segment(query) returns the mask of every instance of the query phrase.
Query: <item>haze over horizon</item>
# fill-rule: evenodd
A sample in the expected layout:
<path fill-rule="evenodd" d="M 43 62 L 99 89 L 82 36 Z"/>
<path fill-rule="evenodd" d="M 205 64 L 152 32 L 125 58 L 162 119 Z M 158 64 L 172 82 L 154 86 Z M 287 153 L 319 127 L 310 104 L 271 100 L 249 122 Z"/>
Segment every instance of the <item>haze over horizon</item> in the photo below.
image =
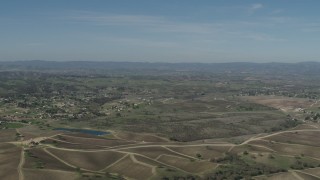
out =
<path fill-rule="evenodd" d="M 175 1 L 169 0 L 159 1 L 141 0 L 133 2 L 128 0 L 110 1 L 97 0 L 93 1 L 79 0 L 54 0 L 49 1 L 33 0 L 25 1 L 19 0 L 2 1 L 0 8 L 0 61 L 35 60 L 64 61 L 91 61 L 180 62 L 202 62 L 206 63 L 227 62 L 289 62 L 320 61 L 320 53 L 319 49 L 320 41 L 320 13 L 318 9 L 320 1 L 312 0 L 305 1 L 299 0 L 279 0 L 262 1 L 244 0 L 212 1 L 208 0 L 196 1 Z"/>

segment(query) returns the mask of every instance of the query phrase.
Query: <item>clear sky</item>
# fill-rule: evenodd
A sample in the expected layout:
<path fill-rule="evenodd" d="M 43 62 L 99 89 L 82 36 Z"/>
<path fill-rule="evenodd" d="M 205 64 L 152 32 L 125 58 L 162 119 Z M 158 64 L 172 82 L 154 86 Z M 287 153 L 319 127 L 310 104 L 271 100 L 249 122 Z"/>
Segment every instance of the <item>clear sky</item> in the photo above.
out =
<path fill-rule="evenodd" d="M 132 61 L 155 62 L 237 62 L 241 61 L 258 62 L 287 62 L 320 61 L 320 0 L 268 0 L 263 1 L 243 0 L 2 0 L 0 4 L 0 61 L 27 60 L 47 60 L 66 61 L 77 60 L 100 61 Z"/>

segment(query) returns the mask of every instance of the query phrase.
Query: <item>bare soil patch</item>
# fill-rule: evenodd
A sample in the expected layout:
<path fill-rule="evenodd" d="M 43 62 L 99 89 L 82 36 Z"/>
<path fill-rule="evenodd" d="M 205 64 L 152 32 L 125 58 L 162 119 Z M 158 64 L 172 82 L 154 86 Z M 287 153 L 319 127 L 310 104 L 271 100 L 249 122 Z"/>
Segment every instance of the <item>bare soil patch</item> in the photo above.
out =
<path fill-rule="evenodd" d="M 279 109 L 285 112 L 295 110 L 299 108 L 304 108 L 309 107 L 314 103 L 312 100 L 301 98 L 293 98 L 277 96 L 248 96 L 243 98 L 254 102 L 260 104 L 278 109 Z"/>
<path fill-rule="evenodd" d="M 319 132 L 315 131 L 307 131 L 303 132 L 299 131 L 301 132 L 291 132 L 283 133 L 273 136 L 264 139 L 280 142 L 289 143 L 306 145 L 313 146 L 319 146 L 320 148 L 320 143 L 319 139 L 320 135 L 320 130 Z"/>
<path fill-rule="evenodd" d="M 125 176 L 131 178 L 139 180 L 149 179 L 153 176 L 152 172 L 152 168 L 147 166 L 141 165 L 143 164 L 134 163 L 130 157 L 128 156 L 106 170 L 108 172 L 113 173 L 117 173 Z"/>
<path fill-rule="evenodd" d="M 155 142 L 168 142 L 168 140 L 162 137 L 156 136 L 157 135 L 146 134 L 134 133 L 121 131 L 116 133 L 116 136 L 122 139 L 133 141 Z"/>
<path fill-rule="evenodd" d="M 22 149 L 11 144 L 1 143 L 0 144 L 0 179 L 10 180 L 14 180 L 19 179 L 19 177 L 17 169 L 20 161 L 21 150 Z"/>
<path fill-rule="evenodd" d="M 16 133 L 17 133 L 15 129 L 1 129 L 0 132 L 0 143 L 3 142 L 8 142 L 15 141 Z"/>
<path fill-rule="evenodd" d="M 40 170 L 26 169 L 24 170 L 25 180 L 74 180 L 78 178 L 80 176 L 74 172 L 63 171 L 51 170 Z"/>
<path fill-rule="evenodd" d="M 320 177 L 320 167 L 316 168 L 314 168 L 303 170 L 303 172 L 309 173 Z"/>
<path fill-rule="evenodd" d="M 206 159 L 210 159 L 220 157 L 222 157 L 226 151 L 231 147 L 229 146 L 196 146 L 192 147 L 169 147 L 169 149 L 171 149 L 177 152 L 188 155 L 194 157 L 201 156 L 201 158 Z"/>
<path fill-rule="evenodd" d="M 93 138 L 89 138 L 77 137 L 65 135 L 60 135 L 53 137 L 56 139 L 66 141 L 72 143 L 89 145 L 96 146 L 104 146 L 109 147 L 123 145 L 132 144 L 132 143 L 127 141 L 121 140 L 111 139 Z"/>
<path fill-rule="evenodd" d="M 97 171 L 103 169 L 109 165 L 115 162 L 122 157 L 123 157 L 124 154 L 116 152 L 110 151 L 89 152 L 70 151 L 54 149 L 52 148 L 48 148 L 47 150 L 56 156 L 74 166 L 90 170 Z"/>
<path fill-rule="evenodd" d="M 24 167 L 25 168 L 31 169 L 35 168 L 40 169 L 50 169 L 57 170 L 74 171 L 75 169 L 61 162 L 47 153 L 42 149 L 36 148 L 38 149 L 31 149 L 26 152 L 25 151 L 26 161 Z"/>
<path fill-rule="evenodd" d="M 164 163 L 178 168 L 191 173 L 202 173 L 206 171 L 213 170 L 217 165 L 217 164 L 206 161 L 197 161 L 179 157 L 173 156 L 163 155 L 157 160 Z"/>
<path fill-rule="evenodd" d="M 132 152 L 139 154 L 141 154 L 153 159 L 155 159 L 161 155 L 164 154 L 178 156 L 184 157 L 178 154 L 173 152 L 172 152 L 162 147 L 140 147 L 138 148 L 132 148 L 123 150 L 123 151 Z"/>

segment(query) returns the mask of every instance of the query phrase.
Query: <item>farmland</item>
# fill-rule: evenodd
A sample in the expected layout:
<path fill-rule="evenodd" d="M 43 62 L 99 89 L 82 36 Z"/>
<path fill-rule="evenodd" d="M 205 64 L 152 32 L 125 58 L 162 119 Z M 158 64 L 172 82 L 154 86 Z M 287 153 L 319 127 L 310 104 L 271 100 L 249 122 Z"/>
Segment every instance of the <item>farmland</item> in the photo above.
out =
<path fill-rule="evenodd" d="M 169 141 L 162 142 L 152 141 L 148 141 L 148 136 L 140 141 L 133 142 L 129 139 L 127 144 L 122 143 L 126 140 L 107 137 L 88 137 L 82 134 L 59 131 L 59 134 L 50 136 L 43 136 L 37 145 L 29 140 L 12 141 L 3 142 L 1 146 L 2 152 L 1 163 L 2 169 L 8 169 L 7 173 L 1 176 L 14 179 L 20 174 L 26 179 L 41 178 L 45 174 L 52 174 L 52 179 L 58 179 L 64 175 L 74 179 L 107 178 L 151 179 L 182 177 L 192 177 L 196 179 L 201 179 L 207 177 L 211 177 L 222 178 L 222 176 L 231 177 L 229 168 L 233 167 L 233 176 L 239 174 L 247 168 L 249 174 L 243 174 L 243 178 L 252 176 L 257 179 L 269 178 L 288 177 L 297 176 L 302 177 L 307 176 L 318 177 L 318 171 L 313 169 L 320 167 L 320 159 L 319 150 L 317 150 L 317 144 L 311 144 L 312 140 L 306 142 L 299 140 L 292 142 L 281 142 L 283 135 L 295 137 L 298 134 L 304 134 L 308 135 L 313 134 L 315 139 L 317 138 L 316 133 L 320 133 L 320 129 L 307 129 L 299 128 L 299 130 L 290 129 L 278 132 L 270 133 L 265 133 L 250 138 L 239 144 L 234 144 L 227 142 L 205 143 L 201 143 L 197 141 L 183 142 Z M 62 137 L 77 137 L 79 146 L 61 146 L 53 141 L 59 142 Z M 94 144 L 95 141 L 99 144 L 103 141 L 109 142 L 112 139 L 115 143 L 102 147 Z M 62 140 L 66 144 L 74 144 L 75 142 L 68 142 L 71 138 Z M 91 146 L 91 148 L 77 148 L 82 146 Z M 54 172 L 59 174 L 53 177 Z M 317 140 L 312 141 L 317 143 Z"/>
<path fill-rule="evenodd" d="M 317 74 L 309 75 L 299 73 L 292 77 L 290 71 L 277 74 L 271 68 L 269 72 L 248 71 L 234 72 L 216 70 L 217 72 L 193 70 L 185 71 L 168 69 L 155 71 L 119 70 L 102 71 L 89 69 L 64 70 L 58 69 L 47 71 L 35 68 L 31 71 L 22 68 L 0 72 L 1 85 L 0 98 L 0 179 L 63 179 L 63 178 L 84 180 L 95 179 L 250 179 L 319 179 L 320 155 L 320 146 L 319 142 L 320 128 L 319 80 Z"/>

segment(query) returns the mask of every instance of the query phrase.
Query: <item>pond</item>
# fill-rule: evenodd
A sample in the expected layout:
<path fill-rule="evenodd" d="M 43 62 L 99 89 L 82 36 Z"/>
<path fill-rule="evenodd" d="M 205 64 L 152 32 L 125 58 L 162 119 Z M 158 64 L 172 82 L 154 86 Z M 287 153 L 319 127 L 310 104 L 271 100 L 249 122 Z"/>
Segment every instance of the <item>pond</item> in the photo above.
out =
<path fill-rule="evenodd" d="M 54 130 L 64 131 L 73 132 L 82 133 L 87 134 L 100 136 L 103 135 L 110 134 L 110 132 L 100 131 L 95 130 L 81 129 L 64 128 L 55 128 Z"/>

